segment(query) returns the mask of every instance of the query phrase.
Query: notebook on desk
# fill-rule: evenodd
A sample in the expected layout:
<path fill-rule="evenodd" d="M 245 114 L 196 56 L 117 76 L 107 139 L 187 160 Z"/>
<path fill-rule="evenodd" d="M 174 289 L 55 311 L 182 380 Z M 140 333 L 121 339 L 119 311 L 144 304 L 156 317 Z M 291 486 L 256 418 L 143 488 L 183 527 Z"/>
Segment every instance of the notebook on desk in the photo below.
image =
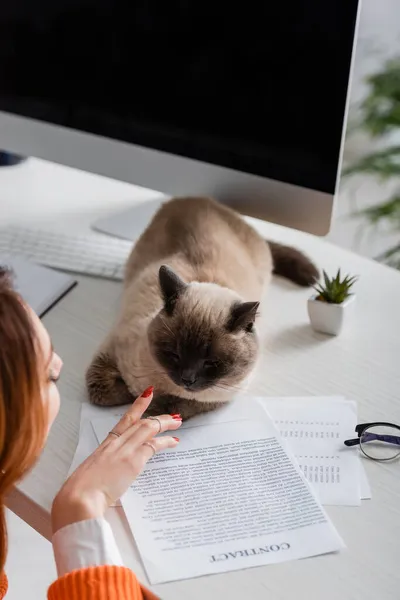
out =
<path fill-rule="evenodd" d="M 49 268 L 38 265 L 16 256 L 9 256 L 5 255 L 0 257 L 0 266 L 9 268 L 12 272 L 14 277 L 14 287 L 25 301 L 30 305 L 37 314 L 41 317 L 58 301 L 77 284 L 76 280 L 65 274 Z"/>

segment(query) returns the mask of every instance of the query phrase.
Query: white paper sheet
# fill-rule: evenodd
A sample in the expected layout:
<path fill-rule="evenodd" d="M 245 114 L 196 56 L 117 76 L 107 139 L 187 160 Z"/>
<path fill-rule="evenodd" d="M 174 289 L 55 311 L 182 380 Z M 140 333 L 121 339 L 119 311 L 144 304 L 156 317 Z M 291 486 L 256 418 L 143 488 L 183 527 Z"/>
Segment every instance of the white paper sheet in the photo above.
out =
<path fill-rule="evenodd" d="M 344 446 L 343 440 L 354 436 L 354 429 L 357 423 L 357 408 L 354 402 L 338 398 L 259 398 L 260 403 L 267 410 L 296 459 L 307 480 L 312 484 L 319 499 L 324 505 L 359 505 L 362 494 L 369 493 L 364 487 L 368 480 L 363 479 L 363 490 L 361 490 L 361 466 L 358 452 Z"/>
<path fill-rule="evenodd" d="M 359 464 L 359 474 L 360 492 L 361 500 L 364 500 L 371 499 L 372 496 L 371 489 L 367 476 L 364 466 L 362 463 L 362 459 L 360 459 Z"/>
<path fill-rule="evenodd" d="M 90 422 L 91 419 L 100 418 L 107 416 L 112 416 L 119 419 L 126 411 L 130 405 L 118 407 L 102 407 L 94 406 L 86 403 L 82 405 L 80 423 L 80 429 L 78 445 L 69 471 L 69 475 L 95 450 L 98 445 L 97 439 Z M 301 402 L 307 402 L 309 407 L 316 403 L 319 407 L 323 403 L 326 407 L 328 404 L 337 406 L 341 403 L 347 404 L 349 402 L 340 397 L 329 397 L 313 398 L 307 397 L 305 398 L 298 398 L 262 399 L 266 402 L 270 401 L 283 402 L 290 401 L 298 403 Z M 371 490 L 361 459 L 359 462 L 360 491 L 361 499 L 371 499 Z M 352 449 L 353 453 L 357 449 Z M 120 502 L 116 503 L 119 507 Z"/>
<path fill-rule="evenodd" d="M 122 499 L 122 504 L 131 527 L 150 581 L 154 584 L 297 559 L 338 550 L 345 546 L 328 518 L 294 460 L 287 452 L 274 425 L 260 405 L 254 401 L 250 411 L 249 401 L 237 401 L 213 413 L 196 417 L 183 425 L 179 432 L 180 442 L 178 448 L 155 455 Z M 115 418 L 102 418 L 91 421 L 99 443 L 115 423 Z"/>

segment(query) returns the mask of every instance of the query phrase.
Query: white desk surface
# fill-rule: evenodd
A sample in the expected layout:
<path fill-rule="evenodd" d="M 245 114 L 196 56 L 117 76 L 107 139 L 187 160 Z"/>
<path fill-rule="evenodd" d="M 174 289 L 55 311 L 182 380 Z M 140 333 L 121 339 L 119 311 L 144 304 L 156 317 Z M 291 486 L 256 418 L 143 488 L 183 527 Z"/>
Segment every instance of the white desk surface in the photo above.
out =
<path fill-rule="evenodd" d="M 400 423 L 400 273 L 341 249 L 313 236 L 260 222 L 258 228 L 268 237 L 292 244 L 306 251 L 321 267 L 333 273 L 340 266 L 343 271 L 359 275 L 357 286 L 357 308 L 353 324 L 337 338 L 330 338 L 314 333 L 309 326 L 306 305 L 310 292 L 276 279 L 269 290 L 267 308 L 263 316 L 267 331 L 261 363 L 251 391 L 268 396 L 343 395 L 358 402 L 359 421 L 381 419 Z M 364 501 L 361 507 L 328 507 L 328 512 L 348 548 L 338 554 L 156 586 L 153 590 L 164 599 L 216 599 L 221 597 L 257 599 L 286 600 L 292 597 L 331 600 L 392 600 L 400 598 L 399 556 L 400 552 L 400 463 L 380 464 L 365 460 L 365 464 L 372 490 L 372 500 Z M 42 533 L 49 537 L 49 511 L 53 497 L 63 482 L 69 468 L 77 443 L 81 402 L 85 402 L 84 372 L 96 348 L 108 330 L 118 305 L 120 283 L 79 276 L 80 284 L 44 318 L 57 351 L 64 358 L 64 371 L 59 385 L 62 398 L 62 408 L 39 464 L 10 498 L 11 508 Z M 144 190 L 31 159 L 26 165 L 0 172 L 0 222 L 35 223 L 65 230 L 68 226 L 86 230 L 93 219 L 108 212 L 124 208 L 136 200 L 155 195 Z M 146 578 L 131 535 L 119 509 L 112 509 L 109 516 L 126 563 L 145 584 Z"/>

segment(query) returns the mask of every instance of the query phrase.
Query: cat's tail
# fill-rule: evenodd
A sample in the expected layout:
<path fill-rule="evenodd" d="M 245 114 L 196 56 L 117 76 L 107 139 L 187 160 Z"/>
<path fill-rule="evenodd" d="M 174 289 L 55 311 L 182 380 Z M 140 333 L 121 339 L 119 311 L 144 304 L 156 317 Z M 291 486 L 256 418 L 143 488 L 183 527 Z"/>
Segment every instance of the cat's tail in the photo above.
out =
<path fill-rule="evenodd" d="M 274 242 L 268 241 L 272 256 L 273 262 L 273 272 L 288 279 L 301 286 L 305 287 L 314 285 L 319 278 L 319 271 L 310 259 L 300 251 L 294 248 Z"/>

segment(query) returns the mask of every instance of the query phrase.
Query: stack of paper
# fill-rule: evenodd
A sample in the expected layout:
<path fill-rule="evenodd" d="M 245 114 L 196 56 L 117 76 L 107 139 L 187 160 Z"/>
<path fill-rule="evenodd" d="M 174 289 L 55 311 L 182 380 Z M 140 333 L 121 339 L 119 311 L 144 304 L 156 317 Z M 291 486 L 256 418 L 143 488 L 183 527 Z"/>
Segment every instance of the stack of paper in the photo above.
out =
<path fill-rule="evenodd" d="M 343 440 L 353 436 L 357 419 L 356 404 L 339 398 L 238 398 L 231 403 L 215 412 L 199 416 L 183 424 L 179 432 L 180 442 L 178 447 L 155 456 L 121 500 L 149 578 L 152 584 L 301 558 L 339 550 L 343 543 L 320 504 L 358 505 L 361 498 L 370 497 L 369 486 L 360 464 L 357 449 L 344 447 Z M 125 411 L 125 407 L 102 408 L 84 405 L 82 409 L 80 439 L 71 472 L 99 445 Z"/>
<path fill-rule="evenodd" d="M 150 581 L 153 584 L 292 560 L 340 550 L 345 546 L 267 413 L 259 403 L 250 399 L 237 400 L 213 413 L 199 416 L 183 424 L 179 431 L 180 443 L 177 448 L 155 455 L 121 500 Z M 116 422 L 115 416 L 92 419 L 92 425 L 98 442 L 104 440 Z"/>
<path fill-rule="evenodd" d="M 354 452 L 355 448 L 347 448 L 343 443 L 345 439 L 354 438 L 357 421 L 357 410 L 356 403 L 339 397 L 336 398 L 260 398 L 259 402 L 267 410 L 295 458 L 306 478 L 313 487 L 321 503 L 325 505 L 360 505 L 360 500 L 372 498 L 367 478 L 359 457 L 359 452 Z"/>

